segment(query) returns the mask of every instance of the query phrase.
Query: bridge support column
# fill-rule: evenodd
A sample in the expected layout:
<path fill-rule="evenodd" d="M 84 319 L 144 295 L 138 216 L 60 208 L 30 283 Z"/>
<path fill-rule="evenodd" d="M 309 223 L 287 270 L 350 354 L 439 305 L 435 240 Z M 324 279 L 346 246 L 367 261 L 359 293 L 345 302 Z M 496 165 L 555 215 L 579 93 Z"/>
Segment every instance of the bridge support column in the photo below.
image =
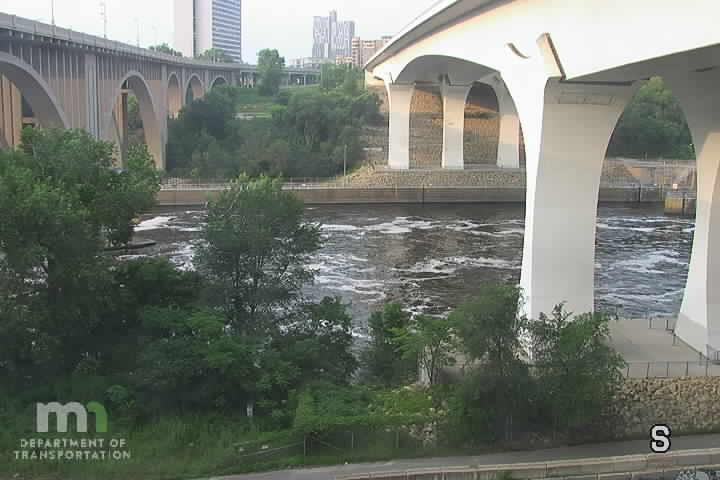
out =
<path fill-rule="evenodd" d="M 464 135 L 465 109 L 467 98 L 471 88 L 470 85 L 453 86 L 443 83 L 441 88 L 443 100 L 443 134 L 442 167 L 445 169 L 464 169 Z"/>
<path fill-rule="evenodd" d="M 718 247 L 720 243 L 720 69 L 701 72 L 684 73 L 680 76 L 664 75 L 668 85 L 679 101 L 687 118 L 696 152 L 697 164 L 697 200 L 696 223 L 693 246 L 685 292 L 675 332 L 681 339 L 700 352 L 712 357 L 720 348 L 720 251 Z"/>
<path fill-rule="evenodd" d="M 405 170 L 409 169 L 410 123 L 410 108 L 414 91 L 414 85 L 407 85 L 386 83 L 386 87 L 388 92 L 389 116 L 388 167 L 394 169 L 400 169 Z"/>
<path fill-rule="evenodd" d="M 22 109 L 22 96 L 20 91 L 7 77 L 0 75 L 0 149 L 12 149 L 20 144 L 23 120 Z"/>
<path fill-rule="evenodd" d="M 86 102 L 87 112 L 86 127 L 89 133 L 95 137 L 99 138 L 101 134 L 101 123 L 100 108 L 98 92 L 98 80 L 97 57 L 92 54 L 85 54 L 85 83 Z"/>
<path fill-rule="evenodd" d="M 537 318 L 540 313 L 550 313 L 555 305 L 565 301 L 568 310 L 579 314 L 594 311 L 594 282 L 596 222 L 598 195 L 602 165 L 610 138 L 619 117 L 635 89 L 628 85 L 593 85 L 565 83 L 539 75 L 535 79 L 509 78 L 508 85 L 515 98 L 523 122 L 527 155 L 527 194 L 525 232 L 521 282 L 525 298 L 524 311 L 531 318 Z"/>
<path fill-rule="evenodd" d="M 498 151 L 497 166 L 504 168 L 520 168 L 520 120 L 513 100 L 504 82 L 500 79 L 496 78 L 492 85 L 496 94 L 498 102 L 498 113 L 500 118 Z"/>

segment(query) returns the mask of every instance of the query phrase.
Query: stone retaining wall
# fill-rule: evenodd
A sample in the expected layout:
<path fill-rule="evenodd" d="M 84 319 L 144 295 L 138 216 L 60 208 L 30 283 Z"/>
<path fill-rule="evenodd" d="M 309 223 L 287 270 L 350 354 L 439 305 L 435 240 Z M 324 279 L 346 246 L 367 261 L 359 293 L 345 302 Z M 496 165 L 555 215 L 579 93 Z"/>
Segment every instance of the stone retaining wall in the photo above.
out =
<path fill-rule="evenodd" d="M 440 87 L 431 85 L 418 85 L 415 89 L 410 109 L 410 169 L 440 168 L 442 163 L 443 105 Z M 498 100 L 491 86 L 476 83 L 471 90 L 466 101 L 464 139 L 464 160 L 466 165 L 496 165 L 500 122 L 498 112 Z M 374 149 L 364 153 L 364 163 L 376 166 L 386 166 L 388 162 L 387 151 L 388 124 L 387 122 L 389 107 L 387 92 L 384 87 L 369 87 L 380 99 L 380 112 L 385 118 L 385 126 L 365 128 L 361 140 L 362 146 Z M 525 164 L 524 143 L 520 134 L 521 166 Z M 376 151 L 377 147 L 383 150 Z"/>
<path fill-rule="evenodd" d="M 436 86 L 419 86 L 415 87 L 410 108 L 410 168 L 441 168 L 442 163 L 443 127 L 443 106 L 440 88 Z"/>
<path fill-rule="evenodd" d="M 476 84 L 472 88 L 466 101 L 464 131 L 464 161 L 466 165 L 495 165 L 497 161 L 498 145 L 500 125 L 498 101 L 492 87 L 482 84 Z"/>
<path fill-rule="evenodd" d="M 629 379 L 625 381 L 618 397 L 617 437 L 638 436 L 647 436 L 652 426 L 661 423 L 670 426 L 674 435 L 678 434 L 720 430 L 720 377 L 681 377 L 671 378 Z"/>

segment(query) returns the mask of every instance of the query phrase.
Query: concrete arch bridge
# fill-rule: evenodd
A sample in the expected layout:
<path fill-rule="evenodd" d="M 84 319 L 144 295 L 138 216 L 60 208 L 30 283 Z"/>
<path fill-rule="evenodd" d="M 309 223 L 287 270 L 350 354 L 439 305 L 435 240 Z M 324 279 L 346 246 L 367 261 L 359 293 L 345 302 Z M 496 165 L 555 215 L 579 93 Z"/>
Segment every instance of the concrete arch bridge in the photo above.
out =
<path fill-rule="evenodd" d="M 165 168 L 165 146 L 167 138 L 167 118 L 176 116 L 184 105 L 215 87 L 224 84 L 252 87 L 258 80 L 257 67 L 252 65 L 209 63 L 164 54 L 18 17 L 0 13 L 0 148 L 11 148 L 19 143 L 21 129 L 28 125 L 85 129 L 96 137 L 118 142 L 122 156 L 127 135 L 127 99 L 130 92 L 137 98 L 140 116 L 143 124 L 146 142 L 158 168 Z M 319 70 L 286 69 L 282 86 L 311 84 L 319 82 Z"/>
<path fill-rule="evenodd" d="M 697 220 L 688 280 L 676 329 L 677 335 L 697 350 L 708 355 L 720 349 L 720 33 L 715 22 L 720 16 L 720 4 L 715 0 L 690 0 L 683 2 L 649 0 L 617 1 L 595 0 L 441 0 L 405 28 L 366 65 L 367 81 L 385 84 L 389 102 L 388 166 L 397 169 L 409 169 L 410 107 L 415 88 L 434 84 L 441 92 L 443 115 L 442 162 L 443 168 L 464 169 L 463 118 L 467 94 L 477 81 L 493 87 L 499 100 L 501 123 L 499 164 L 517 167 L 521 124 L 527 171 L 525 239 L 521 283 L 527 297 L 524 309 L 533 318 L 564 300 L 573 312 L 593 311 L 597 203 L 602 163 L 617 120 L 638 87 L 651 76 L 661 75 L 681 104 L 689 124 L 697 156 L 698 180 Z"/>

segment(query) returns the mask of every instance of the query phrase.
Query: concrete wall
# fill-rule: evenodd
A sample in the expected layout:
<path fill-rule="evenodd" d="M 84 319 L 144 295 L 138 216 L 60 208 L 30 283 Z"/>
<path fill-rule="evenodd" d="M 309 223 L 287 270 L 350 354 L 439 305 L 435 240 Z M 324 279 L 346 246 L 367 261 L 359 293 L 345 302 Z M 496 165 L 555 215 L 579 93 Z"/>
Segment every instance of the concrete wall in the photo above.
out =
<path fill-rule="evenodd" d="M 402 188 L 380 187 L 378 188 L 317 188 L 294 190 L 294 193 L 308 205 L 359 204 L 411 204 L 434 203 L 524 203 L 526 193 L 524 187 L 487 187 L 483 188 L 471 187 L 438 188 L 406 187 Z M 163 190 L 156 195 L 160 206 L 188 205 L 202 206 L 219 191 L 197 190 Z M 605 188 L 600 191 L 600 202 L 661 202 L 663 198 L 660 189 L 639 193 L 638 188 Z"/>
<path fill-rule="evenodd" d="M 720 377 L 682 377 L 672 378 L 630 379 L 625 381 L 617 398 L 619 409 L 617 413 L 617 436 L 646 436 L 654 424 L 663 423 L 670 426 L 674 435 L 702 431 L 716 431 L 720 429 Z"/>

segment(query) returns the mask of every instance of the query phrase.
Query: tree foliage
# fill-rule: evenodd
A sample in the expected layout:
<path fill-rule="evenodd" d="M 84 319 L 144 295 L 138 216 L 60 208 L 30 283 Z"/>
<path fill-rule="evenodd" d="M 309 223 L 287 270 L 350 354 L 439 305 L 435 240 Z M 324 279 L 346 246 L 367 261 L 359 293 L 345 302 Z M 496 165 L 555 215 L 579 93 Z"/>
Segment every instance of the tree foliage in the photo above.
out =
<path fill-rule="evenodd" d="M 319 227 L 303 220 L 303 203 L 289 192 L 283 191 L 281 182 L 264 176 L 252 182 L 244 176 L 234 182 L 229 190 L 224 191 L 214 200 L 209 203 L 207 224 L 203 231 L 203 243 L 196 256 L 197 269 L 212 283 L 217 300 L 236 331 L 245 334 L 265 332 L 271 327 L 279 309 L 289 308 L 297 299 L 302 285 L 312 280 L 315 274 L 306 265 L 309 255 L 316 252 L 320 245 Z"/>
<path fill-rule="evenodd" d="M 216 63 L 233 63 L 235 62 L 234 58 L 230 56 L 221 49 L 215 48 L 211 48 L 196 56 L 195 58 L 200 60 L 204 60 Z"/>
<path fill-rule="evenodd" d="M 151 50 L 170 55 L 180 57 L 182 57 L 182 53 L 176 50 L 171 47 L 166 43 L 156 45 L 148 47 Z"/>
<path fill-rule="evenodd" d="M 455 364 L 455 358 L 456 346 L 453 331 L 447 319 L 425 315 L 418 315 L 412 322 L 409 328 L 399 329 L 394 330 L 395 337 L 394 342 L 404 358 L 413 362 L 417 362 L 423 375 L 427 378 L 428 384 L 433 385 L 438 384 L 442 369 Z"/>
<path fill-rule="evenodd" d="M 184 108 L 177 119 L 169 122 L 168 160 L 169 170 L 180 175 L 188 175 L 192 171 L 198 172 L 200 176 L 234 178 L 243 172 L 251 176 L 263 175 L 294 177 L 326 177 L 342 172 L 346 145 L 348 166 L 351 168 L 357 164 L 361 154 L 359 139 L 362 127 L 377 118 L 379 104 L 376 96 L 363 90 L 351 95 L 344 92 L 341 88 L 327 91 L 314 87 L 286 90 L 277 95 L 270 111 L 272 118 L 257 118 L 253 120 L 235 120 L 236 105 L 249 90 L 228 86 L 221 86 L 211 91 L 202 99 L 196 100 Z"/>
<path fill-rule="evenodd" d="M 653 77 L 640 88 L 623 113 L 613 134 L 608 151 L 608 156 L 620 156 L 636 158 L 669 158 L 690 159 L 694 158 L 694 150 L 690 133 L 685 116 L 679 104 L 660 77 Z"/>
<path fill-rule="evenodd" d="M 113 169 L 113 146 L 78 130 L 25 130 L 19 151 L 0 153 L 0 283 L 4 304 L 0 311 L 0 331 L 7 333 L 0 340 L 0 370 L 9 381 L 32 378 L 39 382 L 59 371 L 71 370 L 94 361 L 95 346 L 83 344 L 88 332 L 102 328 L 108 306 L 116 302 L 110 294 L 115 284 L 103 253 L 105 246 L 125 243 L 132 237 L 132 219 L 154 204 L 154 196 L 158 189 L 158 177 L 149 154 L 143 146 L 130 149 L 127 169 L 120 171 Z"/>
<path fill-rule="evenodd" d="M 622 380 L 620 369 L 624 363 L 620 355 L 609 346 L 609 330 L 608 323 L 612 320 L 609 316 L 598 313 L 593 314 L 589 313 L 575 316 L 565 310 L 562 304 L 555 307 L 550 317 L 542 313 L 538 320 L 529 324 L 533 342 L 532 348 L 534 363 L 545 400 L 552 412 L 555 427 L 565 428 L 583 424 L 589 420 L 601 416 L 612 403 L 612 398 Z"/>
<path fill-rule="evenodd" d="M 523 361 L 523 338 L 528 320 L 519 311 L 521 295 L 520 288 L 499 284 L 484 286 L 477 298 L 453 312 L 449 318 L 456 331 L 467 359 L 477 365 L 475 373 L 469 376 L 462 392 L 464 403 L 456 409 L 474 420 L 474 424 L 480 423 L 482 429 L 493 433 L 493 440 L 505 440 L 509 432 L 509 426 L 514 413 L 522 410 L 529 396 L 527 391 L 521 387 L 529 385 L 527 366 Z M 484 409 L 477 411 L 477 405 L 484 405 Z"/>
<path fill-rule="evenodd" d="M 267 96 L 274 95 L 279 91 L 281 83 L 283 72 L 285 65 L 285 60 L 276 49 L 263 49 L 258 54 L 258 71 L 260 82 L 260 93 Z"/>
<path fill-rule="evenodd" d="M 396 340 L 396 332 L 406 330 L 410 325 L 411 318 L 409 313 L 404 311 L 400 304 L 387 304 L 383 311 L 373 312 L 368 320 L 370 342 L 363 354 L 363 364 L 366 371 L 368 382 L 387 386 L 398 385 L 411 379 L 417 372 L 417 363 L 415 359 L 404 357 L 397 347 Z"/>

